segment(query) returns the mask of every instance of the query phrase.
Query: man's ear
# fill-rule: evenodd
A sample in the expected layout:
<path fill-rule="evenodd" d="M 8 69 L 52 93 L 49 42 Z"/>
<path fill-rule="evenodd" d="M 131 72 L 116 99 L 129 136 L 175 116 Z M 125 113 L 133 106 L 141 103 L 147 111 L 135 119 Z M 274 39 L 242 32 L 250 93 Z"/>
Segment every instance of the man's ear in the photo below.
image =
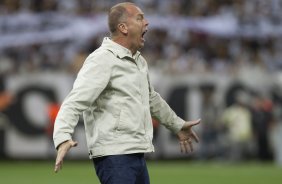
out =
<path fill-rule="evenodd" d="M 124 23 L 120 23 L 120 25 L 119 23 L 117 27 L 119 31 L 123 34 L 127 34 L 128 32 L 128 28 L 126 24 Z"/>

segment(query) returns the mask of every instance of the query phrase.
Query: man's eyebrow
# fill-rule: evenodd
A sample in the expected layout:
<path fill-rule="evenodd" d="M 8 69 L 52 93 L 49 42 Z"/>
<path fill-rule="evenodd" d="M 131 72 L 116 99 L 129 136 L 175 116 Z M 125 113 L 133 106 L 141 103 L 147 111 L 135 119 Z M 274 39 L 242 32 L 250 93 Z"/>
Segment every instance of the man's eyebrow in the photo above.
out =
<path fill-rule="evenodd" d="M 141 13 L 136 16 L 138 16 L 142 18 L 144 18 L 144 13 Z"/>

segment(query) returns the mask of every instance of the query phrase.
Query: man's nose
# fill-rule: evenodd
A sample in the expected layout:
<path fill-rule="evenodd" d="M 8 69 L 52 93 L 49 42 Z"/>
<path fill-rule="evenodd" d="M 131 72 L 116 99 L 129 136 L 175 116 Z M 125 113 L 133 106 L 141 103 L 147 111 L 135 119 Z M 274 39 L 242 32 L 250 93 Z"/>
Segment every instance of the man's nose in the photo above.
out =
<path fill-rule="evenodd" d="M 149 25 L 149 21 L 148 23 L 147 19 L 144 19 L 144 25 L 147 26 Z"/>

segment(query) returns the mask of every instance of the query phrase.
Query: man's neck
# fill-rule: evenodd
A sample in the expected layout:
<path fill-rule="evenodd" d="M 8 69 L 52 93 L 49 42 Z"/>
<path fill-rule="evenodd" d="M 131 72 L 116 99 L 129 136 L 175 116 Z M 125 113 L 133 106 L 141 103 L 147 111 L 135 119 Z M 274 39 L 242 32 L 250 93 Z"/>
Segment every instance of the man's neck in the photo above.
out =
<path fill-rule="evenodd" d="M 130 46 L 126 40 L 120 37 L 112 37 L 111 40 L 120 45 L 126 48 L 131 51 L 132 56 L 134 56 L 136 54 L 137 50 L 135 49 L 130 48 Z"/>

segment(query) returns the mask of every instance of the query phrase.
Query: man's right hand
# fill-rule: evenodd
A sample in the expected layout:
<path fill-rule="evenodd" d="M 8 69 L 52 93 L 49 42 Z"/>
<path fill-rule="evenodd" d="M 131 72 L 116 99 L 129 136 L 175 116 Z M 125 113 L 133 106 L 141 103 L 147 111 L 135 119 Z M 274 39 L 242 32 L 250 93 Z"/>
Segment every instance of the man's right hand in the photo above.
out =
<path fill-rule="evenodd" d="M 63 161 L 64 158 L 67 153 L 70 149 L 70 148 L 75 147 L 76 147 L 78 143 L 72 140 L 67 140 L 69 141 L 64 142 L 61 144 L 59 146 L 57 154 L 55 166 L 54 170 L 56 173 L 60 170 L 62 169 Z"/>

